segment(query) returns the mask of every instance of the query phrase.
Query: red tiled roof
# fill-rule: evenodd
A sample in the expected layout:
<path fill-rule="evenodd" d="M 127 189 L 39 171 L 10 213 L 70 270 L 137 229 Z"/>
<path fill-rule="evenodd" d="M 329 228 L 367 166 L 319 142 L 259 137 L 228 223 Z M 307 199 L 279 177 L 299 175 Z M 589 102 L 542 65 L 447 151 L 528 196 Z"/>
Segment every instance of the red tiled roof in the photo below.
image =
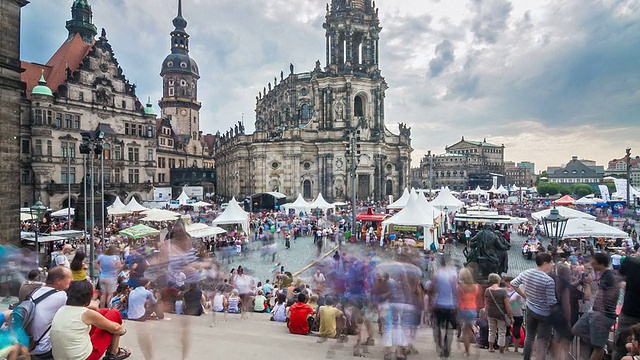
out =
<path fill-rule="evenodd" d="M 21 75 L 22 81 L 26 83 L 26 97 L 30 98 L 32 89 L 37 85 L 41 74 L 41 70 L 44 69 L 47 85 L 53 92 L 57 91 L 58 87 L 64 83 L 66 79 L 66 68 L 68 67 L 72 72 L 77 70 L 82 61 L 90 51 L 93 46 L 83 42 L 80 35 L 77 33 L 71 41 L 65 41 L 45 65 L 27 62 L 21 62 L 22 67 L 26 70 Z"/>
<path fill-rule="evenodd" d="M 625 162 L 626 164 L 627 158 L 626 154 L 623 158 L 619 159 L 614 159 L 608 162 L 608 169 L 611 170 L 615 169 L 617 163 L 620 162 Z M 632 158 L 631 157 L 630 164 L 631 167 L 635 167 L 640 166 L 640 157 L 636 156 L 638 157 Z"/>

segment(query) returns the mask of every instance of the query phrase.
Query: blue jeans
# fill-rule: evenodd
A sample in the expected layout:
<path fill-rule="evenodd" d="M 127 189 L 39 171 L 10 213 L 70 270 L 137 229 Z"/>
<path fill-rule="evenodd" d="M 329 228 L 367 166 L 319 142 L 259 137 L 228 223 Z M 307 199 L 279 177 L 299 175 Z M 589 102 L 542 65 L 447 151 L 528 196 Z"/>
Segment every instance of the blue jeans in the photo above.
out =
<path fill-rule="evenodd" d="M 523 352 L 523 356 L 524 360 L 531 360 L 532 347 L 537 335 L 536 352 L 536 360 L 544 360 L 546 357 L 546 353 L 550 343 L 552 335 L 552 327 L 549 316 L 543 316 L 536 313 L 529 309 L 526 309 L 526 330 L 524 347 Z"/>

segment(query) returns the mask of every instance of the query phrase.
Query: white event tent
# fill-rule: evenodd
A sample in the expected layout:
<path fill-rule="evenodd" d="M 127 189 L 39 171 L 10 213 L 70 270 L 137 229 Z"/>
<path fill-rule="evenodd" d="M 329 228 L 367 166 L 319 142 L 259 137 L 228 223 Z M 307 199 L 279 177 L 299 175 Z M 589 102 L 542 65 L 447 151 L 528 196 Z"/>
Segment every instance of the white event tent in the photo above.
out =
<path fill-rule="evenodd" d="M 73 208 L 65 208 L 51 213 L 51 217 L 67 217 L 69 214 L 69 210 L 71 216 L 74 216 L 75 212 L 75 209 Z"/>
<path fill-rule="evenodd" d="M 619 238 L 628 238 L 629 236 L 627 233 L 619 229 L 597 221 L 583 218 L 568 219 L 563 238 L 583 238 L 590 237 Z"/>
<path fill-rule="evenodd" d="M 467 191 L 464 193 L 467 193 L 469 195 L 482 196 L 486 197 L 488 196 L 488 192 L 484 190 L 483 190 L 478 186 L 477 185 L 476 189 Z"/>
<path fill-rule="evenodd" d="M 509 191 L 501 185 L 500 185 L 496 192 L 501 195 L 508 195 L 509 193 Z"/>
<path fill-rule="evenodd" d="M 187 205 L 187 204 L 190 199 L 188 195 L 183 191 L 182 191 L 181 195 L 177 198 L 177 202 L 178 201 L 180 205 Z"/>
<path fill-rule="evenodd" d="M 320 192 L 315 200 L 315 201 L 310 204 L 310 208 L 313 209 L 320 209 L 322 210 L 333 209 L 335 208 L 334 204 L 331 204 L 326 201 L 323 197 L 321 193 Z"/>
<path fill-rule="evenodd" d="M 288 203 L 281 206 L 281 208 L 282 208 L 288 211 L 290 209 L 294 209 L 296 213 L 305 212 L 306 212 L 310 211 L 311 207 L 311 205 L 305 201 L 300 192 L 296 200 L 292 203 Z"/>
<path fill-rule="evenodd" d="M 575 218 L 580 218 L 593 220 L 597 219 L 595 217 L 589 214 L 563 206 L 558 206 L 555 208 L 559 211 L 559 215 L 570 219 Z M 532 218 L 539 221 L 543 218 L 549 216 L 550 212 L 553 209 L 551 208 L 540 211 L 531 214 Z"/>
<path fill-rule="evenodd" d="M 132 197 L 128 204 L 125 206 L 123 210 L 125 210 L 129 212 L 140 212 L 146 210 L 147 210 L 147 208 L 139 204 L 135 198 L 136 197 Z"/>
<path fill-rule="evenodd" d="M 584 197 L 582 197 L 574 202 L 574 204 L 579 205 L 593 205 L 597 204 L 597 201 L 592 198 Z"/>
<path fill-rule="evenodd" d="M 210 226 L 206 224 L 202 223 L 194 223 L 185 225 L 185 229 L 189 235 L 195 238 L 201 238 L 213 236 L 224 233 L 227 231 L 217 226 Z"/>
<path fill-rule="evenodd" d="M 240 224 L 245 232 L 248 234 L 249 232 L 249 213 L 248 213 L 242 209 L 234 197 L 228 204 L 227 208 L 217 218 L 213 220 L 212 225 L 232 224 Z"/>
<path fill-rule="evenodd" d="M 112 204 L 107 207 L 107 213 L 110 215 L 119 215 L 128 214 L 131 212 L 127 210 L 125 210 L 125 204 L 121 201 L 119 197 L 116 197 L 116 199 Z"/>
<path fill-rule="evenodd" d="M 438 195 L 434 200 L 430 202 L 431 205 L 440 210 L 442 210 L 446 207 L 450 211 L 456 211 L 465 204 L 453 196 L 448 188 L 443 188 Z"/>
<path fill-rule="evenodd" d="M 418 226 L 424 227 L 424 249 L 429 249 L 435 238 L 435 233 L 432 233 L 426 228 L 434 226 L 434 222 L 433 214 L 428 214 L 420 205 L 417 195 L 413 190 L 405 207 L 392 217 L 387 219 L 382 222 L 381 238 L 383 238 L 389 225 Z"/>
<path fill-rule="evenodd" d="M 391 204 L 386 207 L 389 209 L 401 209 L 406 206 L 410 196 L 410 194 L 407 188 L 405 188 L 403 193 L 401 197 L 397 200 Z"/>
<path fill-rule="evenodd" d="M 178 213 L 172 211 L 160 209 L 149 209 L 141 212 L 145 217 L 140 220 L 144 221 L 169 221 L 176 220 L 182 216 Z"/>

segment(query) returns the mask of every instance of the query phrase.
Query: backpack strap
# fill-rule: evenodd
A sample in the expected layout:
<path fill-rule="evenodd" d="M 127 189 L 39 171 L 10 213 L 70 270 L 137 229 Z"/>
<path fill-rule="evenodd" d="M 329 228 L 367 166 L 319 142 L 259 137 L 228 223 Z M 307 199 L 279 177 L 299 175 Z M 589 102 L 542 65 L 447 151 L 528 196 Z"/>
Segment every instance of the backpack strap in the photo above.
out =
<path fill-rule="evenodd" d="M 29 296 L 32 301 L 33 301 L 35 307 L 35 305 L 36 305 L 48 297 L 52 295 L 57 292 L 59 292 L 55 289 L 52 289 L 50 290 L 36 299 L 35 298 L 34 300 L 32 295 Z"/>
<path fill-rule="evenodd" d="M 36 299 L 33 299 L 32 295 L 30 297 L 34 305 L 34 307 L 39 303 L 48 297 L 59 291 L 52 289 L 47 292 Z M 34 346 L 38 347 L 38 345 L 45 335 L 49 332 L 51 328 L 51 323 L 48 327 L 42 334 L 34 343 Z"/>

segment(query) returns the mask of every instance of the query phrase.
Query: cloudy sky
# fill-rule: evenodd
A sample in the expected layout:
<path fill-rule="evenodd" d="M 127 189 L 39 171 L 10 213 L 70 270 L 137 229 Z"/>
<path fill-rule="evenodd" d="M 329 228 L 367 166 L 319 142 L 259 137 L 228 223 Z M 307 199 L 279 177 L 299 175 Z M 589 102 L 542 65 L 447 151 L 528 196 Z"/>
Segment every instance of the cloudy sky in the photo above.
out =
<path fill-rule="evenodd" d="M 536 162 L 536 170 L 568 161 L 572 155 L 595 160 L 600 164 L 623 155 L 626 147 L 632 147 L 636 155 L 640 151 L 640 0 L 377 0 L 381 21 L 381 69 L 389 85 L 386 101 L 386 117 L 388 128 L 397 133 L 397 122 L 406 122 L 413 128 L 413 166 L 429 150 L 439 153 L 462 137 L 506 145 L 506 160 Z M 255 95 L 292 62 L 298 72 L 311 70 L 317 58 L 324 62 L 324 30 L 325 0 L 183 0 L 183 14 L 189 23 L 187 30 L 191 36 L 191 54 L 200 66 L 199 99 L 203 104 L 201 125 L 206 133 L 226 129 L 244 116 L 249 131 L 253 129 Z M 169 52 L 169 35 L 176 12 L 176 0 L 92 0 L 95 26 L 104 28 L 126 76 L 138 85 L 138 97 L 158 100 L 161 95 L 160 63 Z M 23 10 L 22 60 L 45 63 L 66 38 L 65 21 L 69 19 L 72 0 L 33 0 Z"/>

